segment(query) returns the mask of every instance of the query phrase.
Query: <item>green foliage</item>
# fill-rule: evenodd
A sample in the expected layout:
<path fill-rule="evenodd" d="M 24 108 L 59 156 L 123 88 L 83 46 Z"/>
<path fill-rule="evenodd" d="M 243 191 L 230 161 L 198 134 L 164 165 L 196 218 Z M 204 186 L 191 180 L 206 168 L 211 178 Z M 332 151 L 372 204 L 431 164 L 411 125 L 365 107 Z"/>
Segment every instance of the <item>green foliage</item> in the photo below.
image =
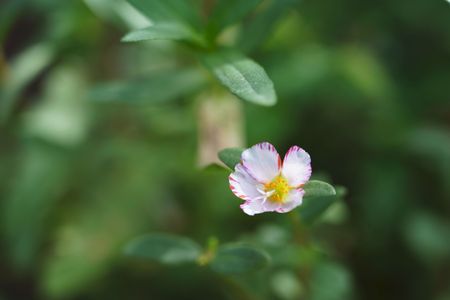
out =
<path fill-rule="evenodd" d="M 307 224 L 311 224 L 315 222 L 319 217 L 323 215 L 326 210 L 337 201 L 342 198 L 345 193 L 344 188 L 337 189 L 337 191 L 330 185 L 326 183 L 314 180 L 313 180 L 305 184 L 305 193 L 302 205 L 298 209 L 300 216 L 301 221 Z"/>
<path fill-rule="evenodd" d="M 263 44 L 267 40 L 274 28 L 280 20 L 299 0 L 271 0 L 269 1 L 265 1 L 265 6 L 261 12 L 255 16 L 253 20 L 243 28 L 239 35 L 236 45 L 246 53 L 254 51 Z"/>
<path fill-rule="evenodd" d="M 197 27 L 199 24 L 199 18 L 196 12 L 193 7 L 189 5 L 187 1 L 171 0 L 160 1 L 158 0 L 129 0 L 130 3 L 137 9 L 149 18 L 151 22 L 160 23 L 171 22 L 178 23 L 181 25 L 191 27 Z"/>
<path fill-rule="evenodd" d="M 218 0 L 209 18 L 209 22 L 208 26 L 212 29 L 209 29 L 214 36 L 216 34 L 228 26 L 239 21 L 259 4 L 263 1 L 261 0 L 250 0 L 246 1 L 234 0 Z"/>
<path fill-rule="evenodd" d="M 222 85 L 239 98 L 258 104 L 266 106 L 274 105 L 277 99 L 273 84 L 264 69 L 254 61 L 241 54 L 236 50 L 230 49 L 223 49 L 214 43 L 210 45 L 207 41 L 211 41 L 221 29 L 239 20 L 256 6 L 261 0 L 249 1 L 219 1 L 211 14 L 208 26 L 208 32 L 200 32 L 196 29 L 199 23 L 199 19 L 194 10 L 183 1 L 172 0 L 165 2 L 154 0 L 150 1 L 134 0 L 130 3 L 155 23 L 148 27 L 130 32 L 121 40 L 125 42 L 133 42 L 162 39 L 180 41 L 188 41 L 199 47 L 208 49 L 207 53 L 200 53 L 201 60 Z"/>
<path fill-rule="evenodd" d="M 55 46 L 49 43 L 40 43 L 28 49 L 15 58 L 14 62 L 12 62 L 12 72 L 11 76 L 7 78 L 3 88 L 0 91 L 0 95 L 3 99 L 0 103 L 0 123 L 5 123 L 14 107 L 16 101 L 17 101 L 20 94 L 35 77 L 55 59 Z"/>
<path fill-rule="evenodd" d="M 410 1 L 407 8 L 397 1 L 337 1 L 259 0 L 129 0 L 37 1 L 5 0 L 0 9 L 0 298 L 5 299 L 242 299 L 318 300 L 385 299 L 448 299 L 449 225 L 450 140 L 448 128 L 450 61 L 450 8 L 447 1 Z M 303 204 L 290 214 L 267 213 L 250 218 L 239 209 L 240 200 L 235 198 L 229 188 L 226 176 L 240 160 L 242 148 L 268 139 L 284 150 L 296 143 L 307 149 L 312 158 L 314 180 L 305 184 Z M 216 153 L 227 168 L 205 170 L 196 166 L 218 163 Z M 122 251 L 129 240 L 134 252 L 127 257 Z M 324 182 L 337 182 L 348 188 L 350 195 L 344 197 L 345 189 Z M 202 248 L 194 241 L 209 241 Z M 142 232 L 162 232 L 141 237 Z"/>
<path fill-rule="evenodd" d="M 125 255 L 132 257 L 158 262 L 167 265 L 177 265 L 185 263 L 197 263 L 201 266 L 207 265 L 215 272 L 228 275 L 233 274 L 243 274 L 257 271 L 267 266 L 270 260 L 269 255 L 262 250 L 248 245 L 233 244 L 217 247 L 218 241 L 215 239 L 210 240 L 208 248 L 203 254 L 200 246 L 189 238 L 160 233 L 155 233 L 138 237 L 128 243 L 124 251 Z"/>
<path fill-rule="evenodd" d="M 353 283 L 349 272 L 342 266 L 338 264 L 329 262 L 324 262 L 319 264 L 312 275 L 311 292 L 311 299 L 316 300 L 348 300 L 353 299 Z"/>
<path fill-rule="evenodd" d="M 205 79 L 197 69 L 186 69 L 184 70 L 168 70 L 164 72 L 153 73 L 144 75 L 137 78 L 126 81 L 117 81 L 101 83 L 94 87 L 88 97 L 94 101 L 103 102 L 120 102 L 146 104 L 151 103 L 165 103 L 176 100 L 199 90 L 205 83 Z"/>
<path fill-rule="evenodd" d="M 222 274 L 240 274 L 257 271 L 265 267 L 269 264 L 269 256 L 263 251 L 256 248 L 245 245 L 226 245 L 219 248 L 214 258 L 211 262 L 211 269 Z"/>
<path fill-rule="evenodd" d="M 179 237 L 166 234 L 150 234 L 148 235 L 139 237 L 130 242 L 125 249 L 125 254 L 129 256 L 154 260 L 166 264 L 177 264 L 191 262 L 195 262 L 201 253 L 201 247 L 188 238 Z"/>

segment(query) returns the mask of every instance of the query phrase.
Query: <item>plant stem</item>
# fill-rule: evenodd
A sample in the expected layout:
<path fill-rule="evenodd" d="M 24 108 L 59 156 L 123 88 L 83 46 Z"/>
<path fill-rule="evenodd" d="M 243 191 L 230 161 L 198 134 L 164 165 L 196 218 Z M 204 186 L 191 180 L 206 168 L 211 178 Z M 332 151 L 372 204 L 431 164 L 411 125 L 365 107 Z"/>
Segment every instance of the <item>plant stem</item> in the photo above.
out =
<path fill-rule="evenodd" d="M 294 239 L 298 244 L 304 245 L 308 245 L 310 244 L 310 240 L 306 229 L 303 225 L 297 212 L 293 211 L 289 213 L 290 218 L 292 222 L 293 227 Z"/>

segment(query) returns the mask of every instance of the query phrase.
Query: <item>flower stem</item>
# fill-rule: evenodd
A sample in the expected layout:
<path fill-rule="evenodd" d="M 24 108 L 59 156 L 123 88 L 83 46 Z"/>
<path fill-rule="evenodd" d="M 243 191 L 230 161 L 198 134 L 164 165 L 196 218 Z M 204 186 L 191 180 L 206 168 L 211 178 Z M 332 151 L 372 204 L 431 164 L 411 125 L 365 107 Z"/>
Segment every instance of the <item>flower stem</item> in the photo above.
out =
<path fill-rule="evenodd" d="M 307 231 L 300 219 L 299 215 L 295 210 L 289 213 L 289 214 L 293 227 L 294 240 L 299 244 L 306 245 L 304 246 L 309 245 L 310 241 Z"/>

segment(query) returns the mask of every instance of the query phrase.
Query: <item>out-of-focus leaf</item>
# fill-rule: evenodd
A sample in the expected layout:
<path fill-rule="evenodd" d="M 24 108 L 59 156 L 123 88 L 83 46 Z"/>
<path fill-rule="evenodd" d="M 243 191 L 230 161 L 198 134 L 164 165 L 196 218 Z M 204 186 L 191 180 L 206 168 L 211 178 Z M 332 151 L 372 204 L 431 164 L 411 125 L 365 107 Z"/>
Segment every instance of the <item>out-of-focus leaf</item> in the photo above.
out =
<path fill-rule="evenodd" d="M 224 274 L 240 274 L 257 271 L 264 268 L 269 264 L 270 258 L 267 253 L 259 249 L 253 247 L 242 245 L 227 245 L 219 248 L 214 258 L 210 264 L 213 271 Z"/>
<path fill-rule="evenodd" d="M 381 62 L 369 51 L 361 47 L 347 47 L 336 53 L 336 57 L 335 57 L 338 68 L 339 76 L 346 79 L 351 86 L 356 90 L 359 91 L 370 99 L 377 99 L 377 101 L 388 102 L 392 93 L 392 89 L 391 82 L 388 75 Z"/>
<path fill-rule="evenodd" d="M 250 52 L 265 41 L 269 35 L 275 25 L 278 21 L 280 17 L 284 15 L 289 8 L 299 0 L 271 0 L 264 10 L 257 15 L 248 25 L 244 27 L 240 36 L 239 37 L 237 44 L 245 53 Z"/>
<path fill-rule="evenodd" d="M 349 300 L 353 299 L 353 280 L 349 271 L 342 266 L 338 264 L 330 262 L 321 262 L 313 271 L 311 281 L 311 293 L 309 299 L 314 300 Z"/>
<path fill-rule="evenodd" d="M 150 40 L 195 40 L 195 35 L 185 27 L 181 26 L 177 23 L 158 23 L 142 29 L 135 30 L 130 32 L 122 38 L 122 42 L 134 42 Z"/>
<path fill-rule="evenodd" d="M 227 26 L 237 22 L 252 10 L 262 1 L 260 0 L 248 0 L 244 1 L 238 0 L 219 0 L 215 6 L 210 18 L 208 26 L 210 26 L 213 35 L 215 34 Z"/>
<path fill-rule="evenodd" d="M 345 190 L 342 188 L 338 188 L 337 191 L 331 186 L 325 183 L 318 181 L 313 181 L 309 187 L 305 184 L 305 196 L 303 200 L 303 204 L 298 209 L 300 216 L 301 221 L 306 224 L 311 224 L 315 221 L 334 203 L 338 200 L 345 194 Z M 311 196 L 306 196 L 309 192 Z"/>
<path fill-rule="evenodd" d="M 189 69 L 185 70 L 175 70 L 163 72 L 156 74 L 129 81 L 121 81 L 99 84 L 90 92 L 89 99 L 96 101 L 103 102 L 116 101 L 120 102 L 148 104 L 153 103 L 160 103 L 176 99 L 182 96 L 186 96 L 200 89 L 205 82 L 205 78 L 199 70 L 195 69 Z"/>
<path fill-rule="evenodd" d="M 187 238 L 165 234 L 150 234 L 145 236 L 139 237 L 131 241 L 125 248 L 125 255 L 152 260 L 167 264 L 177 264 L 191 262 L 195 262 L 201 253 L 201 247 L 193 241 Z"/>
<path fill-rule="evenodd" d="M 78 146 L 84 139 L 88 127 L 89 113 L 85 96 L 86 84 L 84 71 L 74 65 L 66 65 L 55 69 L 48 77 L 45 87 L 44 100 L 33 110 L 27 112 L 24 116 L 24 129 L 26 135 L 36 137 L 47 141 L 53 144 L 68 147 Z"/>
<path fill-rule="evenodd" d="M 404 230 L 407 242 L 411 248 L 417 255 L 421 259 L 427 263 L 437 265 L 441 263 L 450 257 L 450 224 L 443 221 L 433 215 L 421 212 L 423 213 L 416 213 L 410 216 L 406 223 Z"/>
<path fill-rule="evenodd" d="M 18 15 L 23 7 L 25 6 L 26 2 L 27 1 L 21 0 L 17 0 L 15 1 L 11 1 L 4 3 L 1 10 L 0 11 L 0 43 L 3 44 L 5 36 L 10 26 Z"/>
<path fill-rule="evenodd" d="M 20 269 L 24 270 L 32 266 L 43 237 L 46 217 L 51 210 L 58 197 L 67 183 L 67 174 L 69 167 L 69 163 L 67 153 L 63 149 L 50 145 L 34 141 L 28 143 L 21 156 L 21 163 L 18 167 L 16 173 L 10 192 L 5 198 L 1 218 L 4 223 L 4 233 L 7 243 L 7 249 L 14 264 Z"/>
<path fill-rule="evenodd" d="M 333 71 L 334 62 L 331 53 L 324 47 L 315 45 L 313 46 L 305 47 L 291 55 L 289 54 L 279 58 L 276 62 L 272 64 L 271 69 L 268 70 L 274 82 L 277 87 L 277 91 L 281 97 L 292 98 L 290 97 L 301 96 L 302 100 L 307 101 L 313 101 L 315 97 L 307 97 L 308 93 L 320 88 L 320 83 L 325 82 Z M 296 81 L 291 79 L 296 77 Z"/>
<path fill-rule="evenodd" d="M 89 6 L 92 11 L 101 18 L 107 21 L 129 29 L 138 29 L 146 27 L 152 24 L 148 18 L 138 11 L 125 0 L 84 0 L 87 6 Z"/>
<path fill-rule="evenodd" d="M 155 23 L 164 22 L 177 22 L 186 26 L 191 26 L 195 28 L 199 25 L 199 18 L 196 12 L 188 1 L 172 0 L 128 0 L 134 7 L 145 15 L 149 17 L 151 21 Z"/>
<path fill-rule="evenodd" d="M 291 271 L 279 271 L 272 276 L 271 281 L 271 286 L 274 292 L 279 298 L 289 300 L 299 299 L 305 292 L 305 288 L 299 280 L 298 275 Z"/>
<path fill-rule="evenodd" d="M 54 60 L 56 52 L 54 45 L 49 43 L 41 43 L 29 48 L 22 53 L 9 65 L 10 71 L 3 84 L 0 94 L 2 101 L 0 101 L 0 123 L 5 123 L 10 114 L 19 95 L 26 86 Z"/>
<path fill-rule="evenodd" d="M 68 183 L 67 177 L 70 169 L 70 153 L 68 148 L 78 145 L 84 138 L 87 127 L 85 118 L 87 113 L 83 104 L 82 93 L 84 89 L 84 74 L 79 69 L 72 66 L 65 66 L 57 69 L 49 75 L 46 84 L 43 100 L 31 110 L 27 114 L 24 119 L 23 134 L 27 139 L 22 155 L 21 163 L 17 169 L 12 188 L 5 200 L 5 230 L 13 261 L 20 267 L 25 269 L 31 266 L 39 248 L 45 227 L 46 218 L 60 195 Z"/>
<path fill-rule="evenodd" d="M 235 166 L 241 161 L 241 156 L 244 149 L 240 148 L 229 148 L 221 150 L 218 154 L 220 160 L 232 170 L 234 170 Z"/>
<path fill-rule="evenodd" d="M 442 184 L 447 194 L 450 195 L 450 185 L 446 183 L 450 182 L 450 135 L 447 129 L 430 127 L 428 128 L 418 128 L 414 130 L 408 135 L 406 144 L 407 148 L 406 150 L 411 153 L 417 158 L 416 162 L 421 165 L 433 169 L 433 171 L 441 173 Z"/>
<path fill-rule="evenodd" d="M 266 106 L 271 106 L 275 104 L 277 99 L 273 84 L 263 68 L 259 64 L 237 52 L 229 50 L 220 51 L 212 53 L 203 57 L 203 62 L 223 85 L 232 93 L 244 100 Z"/>
<path fill-rule="evenodd" d="M 60 217 L 59 227 L 54 230 L 51 252 L 46 258 L 40 278 L 43 292 L 50 298 L 58 299 L 67 298 L 84 290 L 104 274 L 114 263 L 115 259 L 121 257 L 123 245 L 139 233 L 158 222 L 158 218 L 164 218 L 165 210 L 161 205 L 166 202 L 162 190 L 164 186 L 160 177 L 168 171 L 160 165 L 161 161 L 176 156 L 166 148 L 155 153 L 156 147 L 149 147 L 148 143 L 117 137 L 100 142 L 93 140 L 91 146 L 81 153 L 83 163 L 75 166 L 78 176 L 70 177 L 78 187 L 78 191 L 75 195 L 65 194 L 66 204 L 70 206 L 70 212 Z M 154 205 L 158 200 L 158 210 Z"/>

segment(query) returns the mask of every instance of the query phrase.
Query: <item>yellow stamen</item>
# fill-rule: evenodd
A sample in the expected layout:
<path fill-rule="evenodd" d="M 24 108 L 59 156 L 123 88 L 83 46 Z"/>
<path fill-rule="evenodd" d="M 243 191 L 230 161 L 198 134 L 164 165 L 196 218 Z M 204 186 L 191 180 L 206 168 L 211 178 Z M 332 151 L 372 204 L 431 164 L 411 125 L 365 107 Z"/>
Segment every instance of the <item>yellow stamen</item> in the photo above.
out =
<path fill-rule="evenodd" d="M 271 192 L 271 195 L 267 198 L 270 200 L 274 202 L 283 202 L 286 196 L 292 188 L 293 187 L 290 187 L 286 179 L 280 175 L 273 180 L 273 181 L 269 183 L 264 186 L 266 192 Z"/>

